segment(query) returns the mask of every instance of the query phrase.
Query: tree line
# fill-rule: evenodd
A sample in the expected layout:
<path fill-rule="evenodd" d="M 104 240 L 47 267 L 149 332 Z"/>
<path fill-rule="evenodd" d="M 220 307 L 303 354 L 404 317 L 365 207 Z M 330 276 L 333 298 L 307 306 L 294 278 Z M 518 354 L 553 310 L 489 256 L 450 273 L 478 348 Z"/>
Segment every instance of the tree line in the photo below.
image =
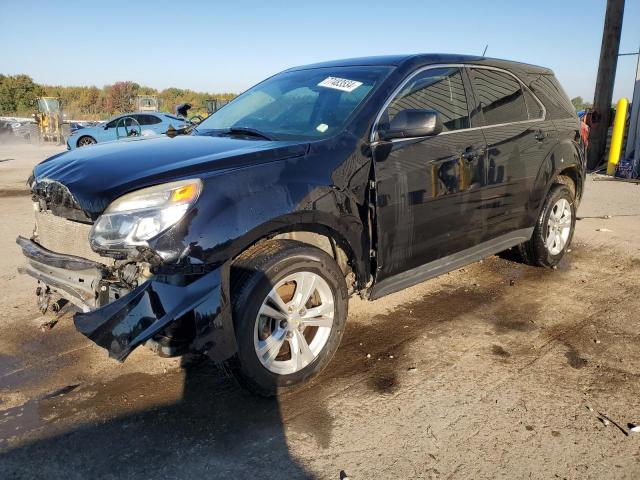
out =
<path fill-rule="evenodd" d="M 229 92 L 220 93 L 197 92 L 189 89 L 169 88 L 160 91 L 131 81 L 122 81 L 99 88 L 95 86 L 63 86 L 41 85 L 34 82 L 32 78 L 25 74 L 11 75 L 0 74 L 0 115 L 27 117 L 35 112 L 35 102 L 38 97 L 45 96 L 60 97 L 63 110 L 67 118 L 82 119 L 105 119 L 117 114 L 135 111 L 135 99 L 137 95 L 156 95 L 160 99 L 162 111 L 174 111 L 176 105 L 186 102 L 193 106 L 191 113 L 205 113 L 204 102 L 208 99 L 230 100 L 237 95 Z"/>
<path fill-rule="evenodd" d="M 35 102 L 38 97 L 45 96 L 60 97 L 62 104 L 62 108 L 68 118 L 81 119 L 105 119 L 117 114 L 135 111 L 135 99 L 137 95 L 157 95 L 161 102 L 161 110 L 173 112 L 177 104 L 190 103 L 193 107 L 189 114 L 205 113 L 204 102 L 208 99 L 230 100 L 237 95 L 233 93 L 209 93 L 171 87 L 160 91 L 150 87 L 143 86 L 131 81 L 122 81 L 99 88 L 95 86 L 54 86 L 37 84 L 28 75 L 20 74 L 12 76 L 0 74 L 0 116 L 30 116 L 35 110 Z M 576 110 L 592 107 L 580 97 L 576 97 L 571 100 Z"/>

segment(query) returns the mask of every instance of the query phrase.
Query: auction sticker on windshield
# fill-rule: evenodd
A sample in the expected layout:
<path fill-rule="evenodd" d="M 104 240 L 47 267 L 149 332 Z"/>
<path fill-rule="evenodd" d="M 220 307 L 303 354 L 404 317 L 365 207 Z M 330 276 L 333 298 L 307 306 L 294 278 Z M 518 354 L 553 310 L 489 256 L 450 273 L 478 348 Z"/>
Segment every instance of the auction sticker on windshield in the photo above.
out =
<path fill-rule="evenodd" d="M 356 81 L 337 77 L 328 77 L 320 82 L 318 86 L 335 89 L 347 92 L 351 92 L 362 85 L 364 83 Z"/>

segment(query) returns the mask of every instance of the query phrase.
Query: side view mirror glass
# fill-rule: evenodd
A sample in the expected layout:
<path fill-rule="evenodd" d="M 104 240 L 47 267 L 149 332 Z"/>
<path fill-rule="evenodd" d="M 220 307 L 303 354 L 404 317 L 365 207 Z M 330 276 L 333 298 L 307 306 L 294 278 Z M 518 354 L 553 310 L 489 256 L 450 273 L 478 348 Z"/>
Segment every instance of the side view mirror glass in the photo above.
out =
<path fill-rule="evenodd" d="M 399 111 L 390 123 L 389 128 L 380 132 L 380 136 L 382 140 L 389 140 L 399 138 L 407 138 L 429 136 L 435 136 L 442 132 L 443 126 L 439 113 L 434 110 L 428 109 L 407 109 Z"/>

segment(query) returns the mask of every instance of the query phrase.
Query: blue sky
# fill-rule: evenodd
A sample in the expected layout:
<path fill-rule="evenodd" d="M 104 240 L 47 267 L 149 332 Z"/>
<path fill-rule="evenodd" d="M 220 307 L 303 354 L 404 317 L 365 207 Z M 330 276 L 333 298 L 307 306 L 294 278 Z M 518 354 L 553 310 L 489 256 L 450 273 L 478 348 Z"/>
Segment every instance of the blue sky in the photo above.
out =
<path fill-rule="evenodd" d="M 242 91 L 267 76 L 288 67 L 330 59 L 396 53 L 436 52 L 481 54 L 485 44 L 489 45 L 487 55 L 549 66 L 554 70 L 570 95 L 592 100 L 598 61 L 606 0 L 470 1 L 348 1 L 318 0 L 313 2 L 255 1 L 216 2 L 192 1 L 58 1 L 0 0 L 0 34 L 3 44 L 0 60 L 0 72 L 7 74 L 26 73 L 41 83 L 71 85 L 102 85 L 121 80 L 130 80 L 160 89 L 170 86 L 206 91 Z M 627 0 L 621 47 L 621 52 L 636 51 L 640 45 L 640 0 Z M 622 57 L 619 62 L 614 101 L 621 96 L 631 97 L 636 65 L 636 57 Z"/>

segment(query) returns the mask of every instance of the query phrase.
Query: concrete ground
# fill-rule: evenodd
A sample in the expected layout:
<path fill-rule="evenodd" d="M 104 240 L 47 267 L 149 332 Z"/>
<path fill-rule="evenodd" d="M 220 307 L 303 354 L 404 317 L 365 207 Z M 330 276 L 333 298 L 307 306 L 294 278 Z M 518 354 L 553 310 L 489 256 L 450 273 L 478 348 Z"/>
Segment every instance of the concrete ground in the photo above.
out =
<path fill-rule="evenodd" d="M 22 257 L 14 241 L 17 234 L 30 234 L 33 215 L 24 183 L 33 165 L 58 149 L 4 145 L 0 145 L 0 280 L 5 315 L 0 318 L 0 478 L 304 478 L 339 479 L 342 470 L 352 479 L 391 478 L 640 478 L 640 433 L 630 433 L 628 423 L 640 422 L 640 185 L 588 180 L 571 252 L 556 271 L 533 268 L 494 257 L 371 303 L 353 299 L 343 344 L 325 372 L 303 390 L 270 401 L 249 396 L 212 366 L 157 358 L 143 347 L 136 350 L 124 364 L 118 364 L 74 330 L 69 318 L 64 318 L 50 332 L 39 329 L 45 320 L 35 307 L 34 282 L 15 273 Z"/>

